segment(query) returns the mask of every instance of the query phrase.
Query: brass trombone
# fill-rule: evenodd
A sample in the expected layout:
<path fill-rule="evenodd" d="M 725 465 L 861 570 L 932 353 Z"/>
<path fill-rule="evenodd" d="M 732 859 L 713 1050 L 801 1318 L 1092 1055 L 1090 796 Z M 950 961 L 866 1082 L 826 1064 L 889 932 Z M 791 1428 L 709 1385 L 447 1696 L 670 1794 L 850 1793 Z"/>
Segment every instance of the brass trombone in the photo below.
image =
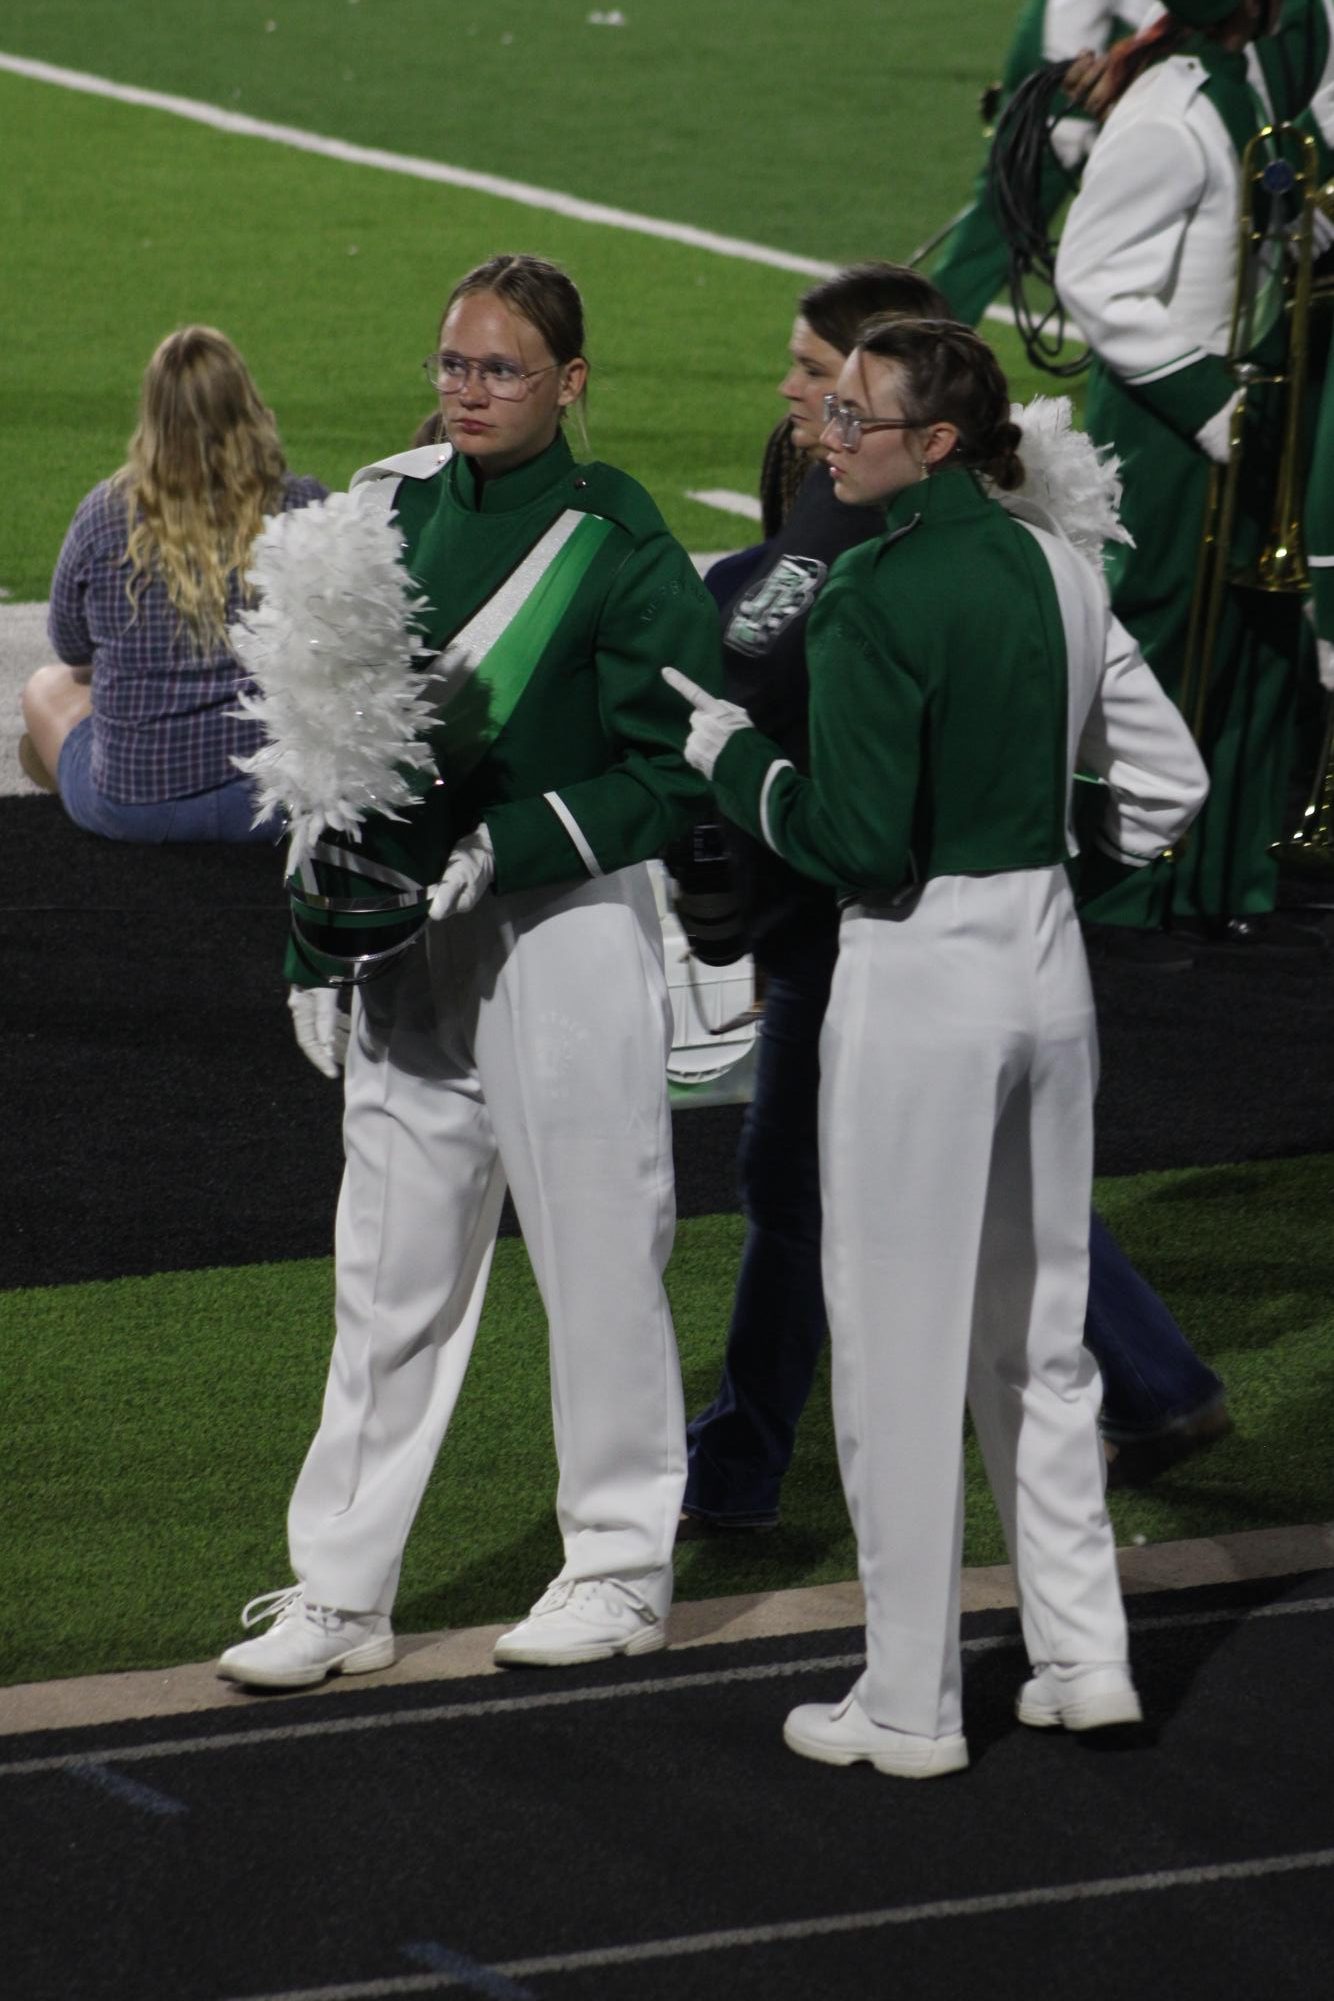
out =
<path fill-rule="evenodd" d="M 1325 722 L 1311 790 L 1297 826 L 1285 840 L 1276 843 L 1273 850 L 1286 866 L 1323 875 L 1329 873 L 1334 865 L 1334 692 L 1325 696 Z"/>
<path fill-rule="evenodd" d="M 1334 287 L 1315 281 L 1317 215 L 1334 216 L 1334 181 L 1321 186 L 1319 152 L 1313 137 L 1290 122 L 1260 127 L 1241 156 L 1242 200 L 1238 231 L 1237 270 L 1226 359 L 1241 392 L 1232 414 L 1227 463 L 1211 467 L 1182 674 L 1180 706 L 1198 742 L 1202 739 L 1213 663 L 1228 584 L 1277 593 L 1305 594 L 1310 588 L 1301 518 L 1305 479 L 1305 405 L 1311 346 L 1311 313 L 1316 302 L 1334 295 Z M 1255 560 L 1239 570 L 1232 565 L 1231 550 L 1245 450 L 1247 400 L 1252 389 L 1272 385 L 1284 392 L 1282 438 L 1267 540 Z M 1283 368 L 1269 373 L 1247 357 L 1265 330 L 1255 325 L 1267 283 L 1282 281 L 1288 330 Z M 1257 221 L 1257 209 L 1262 198 L 1295 197 L 1295 215 L 1277 230 Z M 1278 256 L 1285 260 L 1280 274 L 1274 267 Z"/>

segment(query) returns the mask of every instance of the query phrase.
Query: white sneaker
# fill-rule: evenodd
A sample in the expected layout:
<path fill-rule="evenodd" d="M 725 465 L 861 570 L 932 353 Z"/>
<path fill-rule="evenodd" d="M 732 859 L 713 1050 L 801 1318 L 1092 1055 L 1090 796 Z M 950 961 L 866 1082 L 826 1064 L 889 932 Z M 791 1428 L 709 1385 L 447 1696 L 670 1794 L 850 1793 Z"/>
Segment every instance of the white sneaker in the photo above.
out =
<path fill-rule="evenodd" d="M 966 1738 L 958 1734 L 934 1738 L 903 1732 L 873 1722 L 852 1693 L 834 1709 L 822 1704 L 803 1705 L 790 1711 L 784 1726 L 784 1742 L 797 1754 L 832 1765 L 846 1766 L 865 1760 L 881 1773 L 907 1778 L 933 1778 L 965 1768 L 969 1762 Z"/>
<path fill-rule="evenodd" d="M 1075 1731 L 1141 1722 L 1143 1712 L 1127 1665 L 1117 1663 L 1095 1664 L 1037 1664 L 1033 1677 L 1020 1689 L 1015 1708 L 1020 1722 L 1035 1728 L 1063 1727 Z"/>
<path fill-rule="evenodd" d="M 635 1655 L 660 1649 L 666 1645 L 665 1623 L 628 1583 L 609 1579 L 559 1580 L 551 1585 L 520 1624 L 496 1641 L 493 1657 L 499 1665 L 565 1666 L 600 1660 L 618 1654 Z"/>
<path fill-rule="evenodd" d="M 333 1672 L 362 1673 L 390 1666 L 395 1658 L 394 1638 L 388 1615 L 346 1612 L 308 1602 L 300 1583 L 252 1599 L 242 1613 L 242 1624 L 248 1628 L 272 1618 L 270 1629 L 258 1638 L 233 1645 L 219 1658 L 218 1676 L 249 1686 L 265 1688 L 293 1688 L 318 1684 Z"/>

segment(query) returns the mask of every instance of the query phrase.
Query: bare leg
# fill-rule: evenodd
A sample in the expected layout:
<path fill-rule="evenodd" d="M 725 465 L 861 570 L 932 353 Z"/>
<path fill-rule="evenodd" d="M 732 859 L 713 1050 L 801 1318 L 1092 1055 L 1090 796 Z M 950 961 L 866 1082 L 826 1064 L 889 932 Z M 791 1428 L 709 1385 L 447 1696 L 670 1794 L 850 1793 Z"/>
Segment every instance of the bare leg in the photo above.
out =
<path fill-rule="evenodd" d="M 34 750 L 50 777 L 54 788 L 62 747 L 71 730 L 91 712 L 92 698 L 88 668 L 52 663 L 36 670 L 23 689 L 21 699 L 24 722 Z"/>

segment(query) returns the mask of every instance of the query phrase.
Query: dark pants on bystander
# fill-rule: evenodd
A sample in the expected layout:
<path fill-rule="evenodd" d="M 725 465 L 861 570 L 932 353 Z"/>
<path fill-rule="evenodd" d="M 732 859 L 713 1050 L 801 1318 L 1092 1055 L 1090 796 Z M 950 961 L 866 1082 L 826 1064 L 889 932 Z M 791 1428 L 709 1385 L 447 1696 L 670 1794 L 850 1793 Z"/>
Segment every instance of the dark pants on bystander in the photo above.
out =
<path fill-rule="evenodd" d="M 684 1505 L 689 1513 L 718 1521 L 777 1518 L 781 1488 L 827 1330 L 821 1275 L 821 1208 L 817 1130 L 820 1038 L 837 950 L 837 931 L 829 924 L 794 927 L 766 939 L 754 954 L 767 982 L 752 1099 L 745 1115 L 738 1161 L 746 1234 L 719 1389 L 712 1403 L 688 1426 L 689 1463 Z M 1103 1372 L 1103 1432 L 1117 1442 L 1150 1437 L 1222 1396 L 1221 1380 L 1194 1353 L 1166 1305 L 1129 1262 L 1095 1213 L 1090 1225 L 1090 1286 L 1084 1338 Z"/>

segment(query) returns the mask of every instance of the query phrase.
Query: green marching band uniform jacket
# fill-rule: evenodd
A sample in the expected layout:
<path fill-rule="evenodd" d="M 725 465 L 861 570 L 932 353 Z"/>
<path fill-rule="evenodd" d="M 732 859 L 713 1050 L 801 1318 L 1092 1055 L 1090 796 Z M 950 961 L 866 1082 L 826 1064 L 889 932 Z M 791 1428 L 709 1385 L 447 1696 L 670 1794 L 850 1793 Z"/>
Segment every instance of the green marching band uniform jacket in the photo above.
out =
<path fill-rule="evenodd" d="M 359 843 L 339 843 L 353 874 L 426 885 L 438 879 L 450 848 L 484 821 L 494 846 L 497 894 L 607 874 L 656 855 L 700 815 L 708 790 L 681 755 L 689 717 L 661 679 L 661 666 L 674 663 L 711 690 L 722 687 L 718 622 L 712 600 L 648 494 L 629 476 L 603 463 L 576 463 L 562 434 L 534 461 L 479 483 L 468 460 L 431 445 L 362 469 L 352 484 L 379 479 L 404 541 L 403 564 L 428 607 L 416 615 L 424 637 L 441 657 L 428 668 L 439 687 L 438 724 L 429 734 L 438 773 L 402 820 L 370 819 Z M 326 976 L 293 946 L 286 970 L 294 983 L 318 983 Z"/>
<path fill-rule="evenodd" d="M 899 493 L 888 508 L 886 535 L 839 558 L 817 600 L 808 625 L 812 778 L 801 777 L 772 742 L 751 729 L 732 736 L 716 762 L 713 783 L 726 812 L 793 866 L 847 893 L 875 900 L 943 875 L 1045 868 L 1066 862 L 1073 853 L 1068 835 L 1068 667 L 1060 607 L 1049 564 L 1035 538 L 961 468 L 951 468 Z M 1123 859 L 1147 862 L 1153 849 Z"/>

